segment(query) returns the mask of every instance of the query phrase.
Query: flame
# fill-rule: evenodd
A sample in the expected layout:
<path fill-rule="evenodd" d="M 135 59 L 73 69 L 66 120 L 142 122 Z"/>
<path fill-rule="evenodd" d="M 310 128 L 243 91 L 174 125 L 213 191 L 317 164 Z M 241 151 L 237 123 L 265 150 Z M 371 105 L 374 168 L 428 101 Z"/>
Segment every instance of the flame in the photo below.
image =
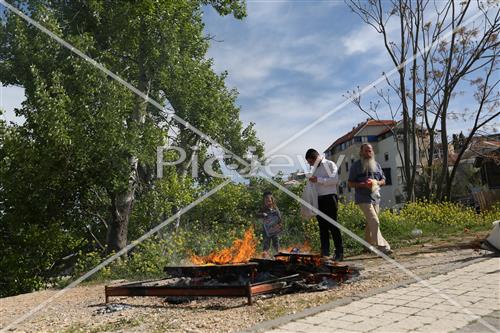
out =
<path fill-rule="evenodd" d="M 238 239 L 234 241 L 231 247 L 223 249 L 219 251 L 215 251 L 206 256 L 191 255 L 190 259 L 192 263 L 196 265 L 219 264 L 230 264 L 247 262 L 254 256 L 256 249 L 256 245 L 257 243 L 254 237 L 253 228 L 249 228 L 245 233 L 242 239 Z"/>
<path fill-rule="evenodd" d="M 301 251 L 298 253 L 310 253 L 312 249 L 308 240 L 307 240 L 302 244 L 296 244 L 289 247 L 284 251 L 286 252 L 290 252 L 294 249 L 298 249 Z"/>
<path fill-rule="evenodd" d="M 323 264 L 322 257 L 318 254 L 312 253 L 312 247 L 307 239 L 303 244 L 296 244 L 291 246 L 287 248 L 284 252 L 292 253 L 293 252 L 297 254 L 294 260 L 298 260 L 299 263 L 307 265 L 322 266 Z M 284 256 L 278 256 L 278 260 L 289 262 L 292 260 L 292 257 Z M 311 256 L 300 256 L 306 254 Z M 298 250 L 300 252 L 294 252 Z"/>

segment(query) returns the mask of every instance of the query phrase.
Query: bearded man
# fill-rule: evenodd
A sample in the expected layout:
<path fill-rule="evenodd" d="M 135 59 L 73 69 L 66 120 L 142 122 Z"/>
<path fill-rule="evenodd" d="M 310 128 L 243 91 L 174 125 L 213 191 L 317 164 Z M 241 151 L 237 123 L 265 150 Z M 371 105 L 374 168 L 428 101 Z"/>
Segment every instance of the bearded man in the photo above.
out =
<path fill-rule="evenodd" d="M 348 184 L 349 187 L 355 188 L 355 202 L 363 212 L 366 219 L 365 230 L 365 240 L 370 244 L 377 247 L 381 251 L 386 254 L 392 254 L 389 243 L 383 237 L 380 230 L 380 224 L 378 216 L 380 200 L 380 187 L 385 185 L 385 178 L 381 166 L 375 161 L 373 147 L 367 143 L 363 143 L 360 148 L 360 160 L 356 161 L 351 167 L 349 171 Z"/>

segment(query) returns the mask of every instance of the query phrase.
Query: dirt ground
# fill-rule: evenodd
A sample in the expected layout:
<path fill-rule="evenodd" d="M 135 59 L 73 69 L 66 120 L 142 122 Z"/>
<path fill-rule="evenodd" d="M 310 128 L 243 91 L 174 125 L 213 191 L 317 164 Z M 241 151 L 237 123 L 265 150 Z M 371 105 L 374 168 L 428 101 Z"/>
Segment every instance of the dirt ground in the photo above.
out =
<path fill-rule="evenodd" d="M 44 306 L 42 310 L 18 325 L 11 331 L 18 332 L 232 332 L 250 327 L 259 322 L 300 311 L 306 308 L 315 306 L 346 297 L 358 296 L 370 291 L 411 279 L 407 274 L 387 261 L 369 254 L 357 256 L 346 258 L 346 262 L 352 262 L 362 267 L 361 280 L 322 292 L 292 294 L 258 298 L 253 306 L 247 306 L 244 298 L 229 299 L 217 298 L 197 299 L 185 304 L 175 305 L 167 303 L 161 297 L 117 297 L 109 300 L 115 304 L 124 305 L 124 310 L 108 313 L 104 312 L 104 284 L 76 286 Z M 485 251 L 477 250 L 478 239 L 484 238 L 484 234 L 480 234 L 438 241 L 396 250 L 393 258 L 412 272 L 420 276 L 449 271 L 469 261 L 484 255 Z M 45 290 L 36 292 L 0 299 L 0 328 L 3 328 L 41 303 L 56 294 L 60 290 Z"/>

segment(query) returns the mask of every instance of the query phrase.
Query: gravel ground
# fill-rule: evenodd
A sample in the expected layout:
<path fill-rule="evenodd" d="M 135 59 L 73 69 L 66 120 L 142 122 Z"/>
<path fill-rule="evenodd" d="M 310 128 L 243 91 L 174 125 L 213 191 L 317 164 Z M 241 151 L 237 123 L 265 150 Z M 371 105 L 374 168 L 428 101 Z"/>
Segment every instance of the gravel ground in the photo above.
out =
<path fill-rule="evenodd" d="M 110 301 L 125 305 L 123 310 L 105 314 L 104 284 L 79 286 L 68 291 L 52 301 L 41 311 L 31 318 L 19 324 L 15 332 L 233 332 L 252 326 L 256 323 L 300 311 L 306 308 L 319 305 L 345 297 L 357 296 L 378 288 L 389 286 L 410 279 L 406 273 L 380 258 L 369 254 L 345 259 L 365 267 L 361 274 L 361 280 L 324 292 L 293 294 L 258 298 L 253 306 L 247 306 L 244 298 L 229 299 L 217 298 L 196 299 L 187 304 L 175 305 L 164 303 L 163 298 L 151 297 L 114 297 Z M 452 239 L 438 243 L 422 245 L 396 250 L 394 259 L 416 274 L 421 275 L 434 274 L 451 270 L 483 255 L 483 251 L 474 250 L 472 245 L 477 244 L 477 235 L 464 239 Z M 59 290 L 45 290 L 37 292 L 0 299 L 0 328 L 5 326 L 37 305 L 57 293 Z"/>

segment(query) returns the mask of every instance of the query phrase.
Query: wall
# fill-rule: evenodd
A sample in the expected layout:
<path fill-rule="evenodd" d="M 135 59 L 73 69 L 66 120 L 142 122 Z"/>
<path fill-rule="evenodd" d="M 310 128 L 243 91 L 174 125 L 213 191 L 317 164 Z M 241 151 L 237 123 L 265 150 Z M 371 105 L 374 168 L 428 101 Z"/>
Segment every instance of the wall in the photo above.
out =
<path fill-rule="evenodd" d="M 375 152 L 375 158 L 382 168 L 391 168 L 391 173 L 392 185 L 385 186 L 381 188 L 381 208 L 389 208 L 397 204 L 395 196 L 403 194 L 403 187 L 402 180 L 397 169 L 401 166 L 401 160 L 396 147 L 396 143 L 393 136 L 390 136 L 380 141 L 374 146 Z M 385 161 L 385 154 L 388 153 L 388 161 Z"/>

